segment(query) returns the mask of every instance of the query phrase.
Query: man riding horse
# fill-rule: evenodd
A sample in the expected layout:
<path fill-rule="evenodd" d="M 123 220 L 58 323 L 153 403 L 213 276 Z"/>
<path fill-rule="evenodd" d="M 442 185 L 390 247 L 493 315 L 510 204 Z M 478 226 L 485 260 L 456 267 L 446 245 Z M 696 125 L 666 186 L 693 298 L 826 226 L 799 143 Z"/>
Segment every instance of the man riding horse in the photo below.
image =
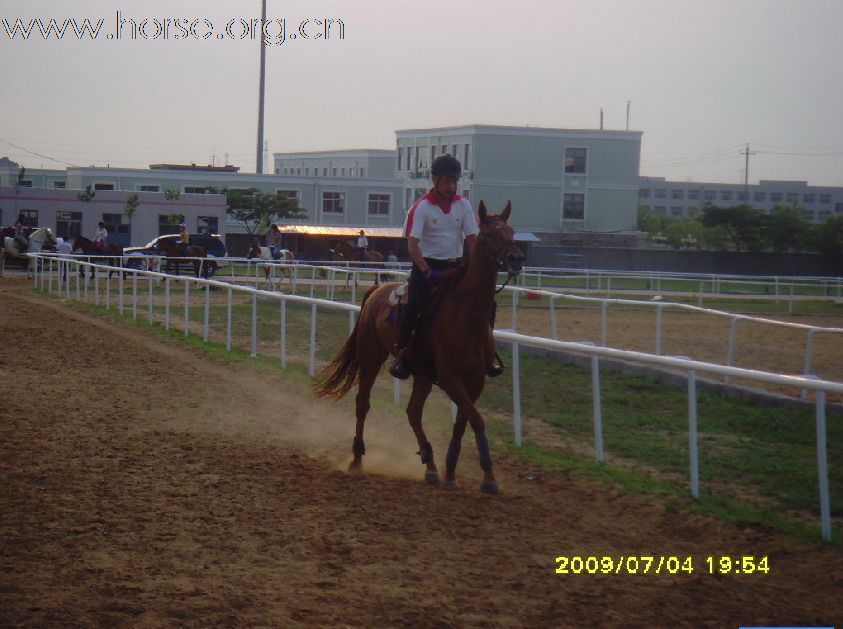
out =
<path fill-rule="evenodd" d="M 446 272 L 459 266 L 463 255 L 463 241 L 467 244 L 468 256 L 473 254 L 479 228 L 469 201 L 456 193 L 458 181 L 461 175 L 461 163 L 452 155 L 443 155 L 436 158 L 431 165 L 432 188 L 412 205 L 406 217 L 404 227 L 404 235 L 408 240 L 409 255 L 413 263 L 409 279 L 408 294 L 408 303 L 399 316 L 398 349 L 397 357 L 389 370 L 390 374 L 399 379 L 407 379 L 411 374 L 408 354 L 412 349 L 411 339 L 413 330 L 423 308 L 435 288 L 445 283 Z M 497 359 L 487 374 L 493 377 L 501 374 L 504 369 Z M 494 314 L 490 324 L 494 325 Z"/>
<path fill-rule="evenodd" d="M 18 252 L 21 256 L 29 249 L 29 240 L 26 235 L 23 224 L 19 219 L 14 225 L 13 241 L 17 244 Z"/>

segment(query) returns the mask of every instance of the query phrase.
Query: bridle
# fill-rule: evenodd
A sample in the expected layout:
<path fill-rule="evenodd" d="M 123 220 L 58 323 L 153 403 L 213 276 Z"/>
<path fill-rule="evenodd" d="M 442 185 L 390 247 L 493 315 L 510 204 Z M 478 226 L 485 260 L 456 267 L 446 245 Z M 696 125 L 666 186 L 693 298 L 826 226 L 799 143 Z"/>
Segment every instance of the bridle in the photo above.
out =
<path fill-rule="evenodd" d="M 493 247 L 486 230 L 481 229 L 477 240 L 483 241 L 488 249 L 492 252 L 492 256 L 495 264 L 496 274 L 505 266 L 507 259 L 512 252 L 517 251 L 520 255 L 520 251 L 512 240 L 497 250 Z M 499 288 L 495 290 L 495 294 L 500 293 L 517 273 L 508 269 L 506 279 L 503 284 Z M 503 221 L 496 220 L 491 223 L 498 223 Z"/>

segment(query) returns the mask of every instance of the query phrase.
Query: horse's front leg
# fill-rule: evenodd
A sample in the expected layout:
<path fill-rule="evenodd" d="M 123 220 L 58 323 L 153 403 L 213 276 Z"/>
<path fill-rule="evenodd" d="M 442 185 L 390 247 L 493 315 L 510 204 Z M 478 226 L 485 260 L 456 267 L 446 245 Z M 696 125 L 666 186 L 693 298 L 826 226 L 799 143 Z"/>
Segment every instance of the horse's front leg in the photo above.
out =
<path fill-rule="evenodd" d="M 438 484 L 439 478 L 438 470 L 435 464 L 432 447 L 427 438 L 422 425 L 422 415 L 424 404 L 432 389 L 432 382 L 424 376 L 414 376 L 412 393 L 406 410 L 409 422 L 417 439 L 421 461 L 426 466 L 425 481 L 432 485 Z"/>
<path fill-rule="evenodd" d="M 446 462 L 446 473 L 451 464 L 453 465 L 452 481 L 460 451 L 462 435 L 464 431 L 466 421 L 470 423 L 475 434 L 475 440 L 478 450 L 479 460 L 484 476 L 481 486 L 481 490 L 488 494 L 495 495 L 499 494 L 499 487 L 493 472 L 493 464 L 487 437 L 485 431 L 485 422 L 475 406 L 475 402 L 482 389 L 482 378 L 476 383 L 469 383 L 467 387 L 455 377 L 445 382 L 439 383 L 457 405 L 458 409 L 458 414 Z"/>
<path fill-rule="evenodd" d="M 456 489 L 456 482 L 455 473 L 461 450 L 461 443 L 467 423 L 465 413 L 458 411 L 456 421 L 453 429 L 452 436 L 447 453 L 446 458 L 445 489 Z"/>

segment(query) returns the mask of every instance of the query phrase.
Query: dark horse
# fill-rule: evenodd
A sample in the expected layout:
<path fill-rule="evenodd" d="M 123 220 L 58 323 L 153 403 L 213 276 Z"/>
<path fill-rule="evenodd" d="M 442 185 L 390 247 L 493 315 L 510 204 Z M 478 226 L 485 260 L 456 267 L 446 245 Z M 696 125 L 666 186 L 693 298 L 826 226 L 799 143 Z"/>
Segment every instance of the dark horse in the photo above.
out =
<path fill-rule="evenodd" d="M 201 269 L 203 277 L 207 277 L 209 273 L 208 264 L 198 258 L 206 258 L 206 252 L 205 248 L 197 245 L 188 245 L 183 253 L 178 244 L 162 238 L 158 243 L 158 251 L 166 258 L 165 269 L 165 273 L 170 273 L 171 268 L 175 267 L 175 274 L 179 276 L 179 269 L 180 263 L 192 263 L 194 270 L 194 275 L 199 278 Z M 186 258 L 197 258 L 190 261 Z"/>
<path fill-rule="evenodd" d="M 491 494 L 498 493 L 498 486 L 492 471 L 492 461 L 485 430 L 485 422 L 474 405 L 484 387 L 486 374 L 494 359 L 494 341 L 489 323 L 494 305 L 495 288 L 499 269 L 514 274 L 520 273 L 524 256 L 513 242 L 513 230 L 507 223 L 511 210 L 510 202 L 500 215 L 489 215 L 483 202 L 479 206 L 480 229 L 475 248 L 464 274 L 454 286 L 445 289 L 437 314 L 417 343 L 427 343 L 439 385 L 457 406 L 458 412 L 446 458 L 445 487 L 455 486 L 455 472 L 466 424 L 471 423 L 485 476 L 480 489 Z M 317 395 L 341 397 L 357 383 L 356 414 L 356 432 L 352 449 L 354 457 L 349 470 L 360 470 L 365 449 L 363 438 L 364 421 L 370 408 L 370 392 L 384 362 L 394 348 L 397 330 L 387 319 L 390 309 L 389 297 L 396 283 L 372 287 L 365 295 L 358 319 L 352 333 L 334 360 L 324 368 L 316 388 Z M 422 463 L 426 465 L 425 480 L 435 485 L 439 478 L 432 451 L 422 426 L 422 410 L 434 383 L 424 366 L 413 361 L 413 390 L 406 410 L 410 424 L 418 441 Z"/>
<path fill-rule="evenodd" d="M 353 247 L 345 241 L 337 241 L 334 248 L 330 251 L 345 260 L 351 262 L 358 262 L 377 263 L 375 264 L 364 264 L 358 265 L 363 267 L 375 270 L 375 284 L 378 284 L 380 276 L 376 269 L 383 268 L 384 256 L 380 252 L 374 251 L 367 251 L 365 255 L 365 259 L 361 259 L 360 252 L 356 247 Z M 346 287 L 348 287 L 350 275 L 346 276 Z M 357 284 L 357 278 L 355 274 L 355 287 Z"/>
<path fill-rule="evenodd" d="M 80 252 L 86 255 L 93 256 L 108 256 L 107 264 L 113 267 L 118 267 L 122 266 L 123 247 L 116 243 L 107 243 L 102 249 L 98 248 L 94 242 L 83 236 L 79 236 L 74 240 L 72 248 L 74 253 Z M 115 271 L 110 270 L 108 275 L 109 279 Z M 91 266 L 91 278 L 94 274 L 94 268 Z M 80 270 L 80 275 L 84 274 L 84 270 Z"/>

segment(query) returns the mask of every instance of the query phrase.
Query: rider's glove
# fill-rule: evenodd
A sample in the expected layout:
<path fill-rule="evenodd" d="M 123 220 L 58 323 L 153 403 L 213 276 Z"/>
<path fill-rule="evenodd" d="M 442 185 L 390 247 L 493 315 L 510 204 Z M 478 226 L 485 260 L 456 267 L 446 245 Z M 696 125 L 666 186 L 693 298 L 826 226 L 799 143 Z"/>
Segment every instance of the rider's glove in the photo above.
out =
<path fill-rule="evenodd" d="M 431 286 L 435 287 L 445 282 L 445 278 L 442 273 L 431 267 L 424 273 L 426 279 Z"/>

